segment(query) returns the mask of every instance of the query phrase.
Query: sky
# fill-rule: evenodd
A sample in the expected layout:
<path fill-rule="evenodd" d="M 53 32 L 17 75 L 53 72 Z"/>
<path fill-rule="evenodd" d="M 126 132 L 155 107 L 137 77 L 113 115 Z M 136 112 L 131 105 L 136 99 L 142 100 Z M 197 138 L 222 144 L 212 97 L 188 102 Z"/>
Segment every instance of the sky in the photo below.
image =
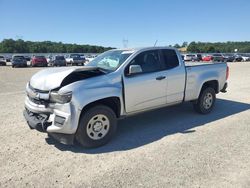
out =
<path fill-rule="evenodd" d="M 114 47 L 134 47 L 153 46 L 157 39 L 157 46 L 173 45 L 177 43 L 181 44 L 185 41 L 189 42 L 193 41 L 212 42 L 239 41 L 250 41 L 250 0 L 150 0 L 0 0 L 0 41 L 6 38 L 40 41 L 48 40 L 57 42 L 98 45 Z"/>

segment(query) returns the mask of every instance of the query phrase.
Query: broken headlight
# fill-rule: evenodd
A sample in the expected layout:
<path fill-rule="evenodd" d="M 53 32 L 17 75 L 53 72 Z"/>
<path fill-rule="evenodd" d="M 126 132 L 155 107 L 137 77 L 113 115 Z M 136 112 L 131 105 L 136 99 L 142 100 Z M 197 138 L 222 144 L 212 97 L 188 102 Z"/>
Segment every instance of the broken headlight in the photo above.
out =
<path fill-rule="evenodd" d="M 72 97 L 72 92 L 63 93 L 59 93 L 55 91 L 52 91 L 50 94 L 50 100 L 51 102 L 60 103 L 62 104 L 70 102 Z"/>

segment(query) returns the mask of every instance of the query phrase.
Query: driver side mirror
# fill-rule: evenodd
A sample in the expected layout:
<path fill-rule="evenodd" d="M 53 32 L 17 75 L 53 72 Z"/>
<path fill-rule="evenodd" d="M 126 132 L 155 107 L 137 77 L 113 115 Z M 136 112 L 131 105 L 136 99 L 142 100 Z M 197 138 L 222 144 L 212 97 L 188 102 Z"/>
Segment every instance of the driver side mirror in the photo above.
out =
<path fill-rule="evenodd" d="M 140 65 L 130 65 L 129 68 L 129 75 L 137 74 L 142 72 L 142 69 Z"/>

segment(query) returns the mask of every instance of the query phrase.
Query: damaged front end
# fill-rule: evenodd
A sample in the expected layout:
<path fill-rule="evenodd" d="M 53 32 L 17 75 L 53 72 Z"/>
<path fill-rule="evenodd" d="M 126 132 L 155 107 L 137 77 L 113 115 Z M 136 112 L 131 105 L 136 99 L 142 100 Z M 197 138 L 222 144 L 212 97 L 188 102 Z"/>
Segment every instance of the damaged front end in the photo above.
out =
<path fill-rule="evenodd" d="M 45 132 L 60 142 L 64 144 L 73 144 L 74 140 L 74 135 L 77 129 L 78 125 L 78 121 L 81 113 L 81 109 L 78 104 L 76 100 L 74 100 L 73 91 L 68 91 L 67 86 L 75 82 L 86 79 L 91 77 L 98 76 L 105 73 L 98 71 L 93 67 L 87 68 L 69 69 L 71 70 L 65 69 L 65 72 L 63 69 L 44 70 L 39 72 L 32 77 L 30 82 L 26 85 L 26 91 L 27 95 L 25 101 L 25 108 L 23 114 L 28 124 L 31 129 L 35 129 L 41 132 Z"/>
<path fill-rule="evenodd" d="M 41 132 L 46 132 L 48 126 L 52 124 L 52 122 L 48 122 L 49 114 L 42 114 L 34 113 L 29 110 L 26 107 L 25 110 L 24 109 L 23 114 L 28 124 L 31 129 L 35 129 Z"/>

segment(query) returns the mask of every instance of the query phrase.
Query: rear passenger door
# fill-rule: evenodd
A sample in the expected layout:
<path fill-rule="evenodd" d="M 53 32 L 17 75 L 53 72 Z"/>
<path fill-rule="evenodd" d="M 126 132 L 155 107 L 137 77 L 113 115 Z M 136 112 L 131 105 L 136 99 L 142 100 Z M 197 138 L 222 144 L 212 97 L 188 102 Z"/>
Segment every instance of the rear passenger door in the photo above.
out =
<path fill-rule="evenodd" d="M 184 63 L 180 63 L 176 51 L 173 49 L 162 49 L 161 52 L 162 58 L 161 58 L 165 66 L 165 68 L 167 71 L 167 78 L 166 76 L 167 84 L 167 103 L 170 104 L 181 102 L 183 100 L 185 87 L 185 77 L 186 73 L 185 71 L 185 67 Z M 182 61 L 181 59 L 180 57 L 180 61 Z"/>

